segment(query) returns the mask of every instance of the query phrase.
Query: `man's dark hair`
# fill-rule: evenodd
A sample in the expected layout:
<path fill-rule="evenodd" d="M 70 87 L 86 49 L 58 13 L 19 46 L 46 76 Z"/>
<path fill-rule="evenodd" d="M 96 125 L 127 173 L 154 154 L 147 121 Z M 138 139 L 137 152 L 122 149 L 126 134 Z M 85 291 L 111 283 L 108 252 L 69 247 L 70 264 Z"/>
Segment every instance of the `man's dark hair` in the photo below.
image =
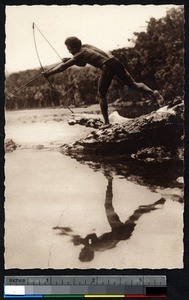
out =
<path fill-rule="evenodd" d="M 80 39 L 79 39 L 76 37 L 68 37 L 65 41 L 65 45 L 70 46 L 75 48 L 80 49 L 82 44 Z"/>

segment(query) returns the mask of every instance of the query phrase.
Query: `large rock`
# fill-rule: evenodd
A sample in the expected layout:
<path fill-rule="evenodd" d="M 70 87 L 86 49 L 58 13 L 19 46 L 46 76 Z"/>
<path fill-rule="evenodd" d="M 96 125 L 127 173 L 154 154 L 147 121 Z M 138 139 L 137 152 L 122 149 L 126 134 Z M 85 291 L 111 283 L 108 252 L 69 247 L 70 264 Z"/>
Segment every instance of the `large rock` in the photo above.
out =
<path fill-rule="evenodd" d="M 165 156 L 169 155 L 174 156 L 178 154 L 178 149 L 182 148 L 183 144 L 182 138 L 183 134 L 183 102 L 172 107 L 166 106 L 146 115 L 131 119 L 124 118 L 114 113 L 114 121 L 110 128 L 94 130 L 85 138 L 70 144 L 63 145 L 61 148 L 61 152 L 76 158 L 78 157 L 91 156 L 104 156 L 122 154 L 130 156 L 137 153 L 141 158 L 142 154 L 139 154 L 142 149 L 154 149 L 154 151 L 158 150 L 161 156 L 163 152 Z M 99 116 L 93 118 L 93 122 L 99 121 Z M 145 155 L 147 155 L 147 150 Z"/>

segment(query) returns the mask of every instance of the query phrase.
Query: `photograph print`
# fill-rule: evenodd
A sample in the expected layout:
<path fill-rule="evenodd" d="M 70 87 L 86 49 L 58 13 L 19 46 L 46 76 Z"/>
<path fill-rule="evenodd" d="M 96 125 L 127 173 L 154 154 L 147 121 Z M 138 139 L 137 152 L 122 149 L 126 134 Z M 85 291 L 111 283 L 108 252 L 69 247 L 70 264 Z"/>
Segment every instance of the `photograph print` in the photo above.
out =
<path fill-rule="evenodd" d="M 183 269 L 184 192 L 184 142 L 184 5 L 61 5 L 6 6 L 6 18 L 5 111 L 5 240 L 5 269 L 76 269 L 145 269 Z"/>

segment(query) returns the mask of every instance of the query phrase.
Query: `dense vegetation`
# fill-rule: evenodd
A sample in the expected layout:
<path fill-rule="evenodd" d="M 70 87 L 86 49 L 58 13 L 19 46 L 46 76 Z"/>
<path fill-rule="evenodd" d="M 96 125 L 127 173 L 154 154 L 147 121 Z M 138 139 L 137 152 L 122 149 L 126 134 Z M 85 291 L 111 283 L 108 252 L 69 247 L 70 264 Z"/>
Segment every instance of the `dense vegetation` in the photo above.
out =
<path fill-rule="evenodd" d="M 145 32 L 135 33 L 133 38 L 134 46 L 129 48 L 124 48 L 112 51 L 112 54 L 119 59 L 126 67 L 137 82 L 141 81 L 147 84 L 153 89 L 158 89 L 163 95 L 167 102 L 172 101 L 176 98 L 182 98 L 184 91 L 184 12 L 183 7 L 178 7 L 177 9 L 173 8 L 169 10 L 164 18 L 159 19 L 151 18 L 147 25 L 147 29 Z M 41 107 L 63 106 L 65 103 L 69 105 L 79 106 L 83 104 L 87 105 L 97 103 L 97 88 L 100 71 L 89 66 L 83 68 L 73 67 L 60 74 L 50 78 L 54 85 L 61 93 L 52 89 L 46 79 L 42 76 L 16 93 L 11 97 L 6 97 L 6 109 L 21 109 Z M 11 74 L 7 76 L 5 93 L 10 93 L 40 73 L 40 70 L 28 70 L 21 72 Z M 140 99 L 141 96 L 127 88 L 121 89 L 116 80 L 114 80 L 108 93 L 108 101 L 112 102 L 120 98 L 129 101 Z"/>

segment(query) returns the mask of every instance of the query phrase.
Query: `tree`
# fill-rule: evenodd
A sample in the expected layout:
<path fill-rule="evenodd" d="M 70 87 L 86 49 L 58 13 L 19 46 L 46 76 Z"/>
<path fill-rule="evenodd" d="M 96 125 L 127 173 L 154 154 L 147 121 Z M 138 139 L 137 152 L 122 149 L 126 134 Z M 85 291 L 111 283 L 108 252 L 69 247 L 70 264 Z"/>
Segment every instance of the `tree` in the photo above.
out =
<path fill-rule="evenodd" d="M 173 8 L 168 11 L 165 17 L 158 20 L 152 17 L 148 23 L 146 32 L 134 33 L 133 41 L 135 42 L 135 46 L 127 49 L 126 48 L 115 50 L 112 53 L 122 61 L 137 81 L 143 81 L 152 88 L 160 90 L 167 101 L 173 100 L 178 96 L 183 97 L 184 87 L 184 79 L 183 75 L 184 71 L 184 11 L 183 7 L 176 8 L 178 9 Z"/>

